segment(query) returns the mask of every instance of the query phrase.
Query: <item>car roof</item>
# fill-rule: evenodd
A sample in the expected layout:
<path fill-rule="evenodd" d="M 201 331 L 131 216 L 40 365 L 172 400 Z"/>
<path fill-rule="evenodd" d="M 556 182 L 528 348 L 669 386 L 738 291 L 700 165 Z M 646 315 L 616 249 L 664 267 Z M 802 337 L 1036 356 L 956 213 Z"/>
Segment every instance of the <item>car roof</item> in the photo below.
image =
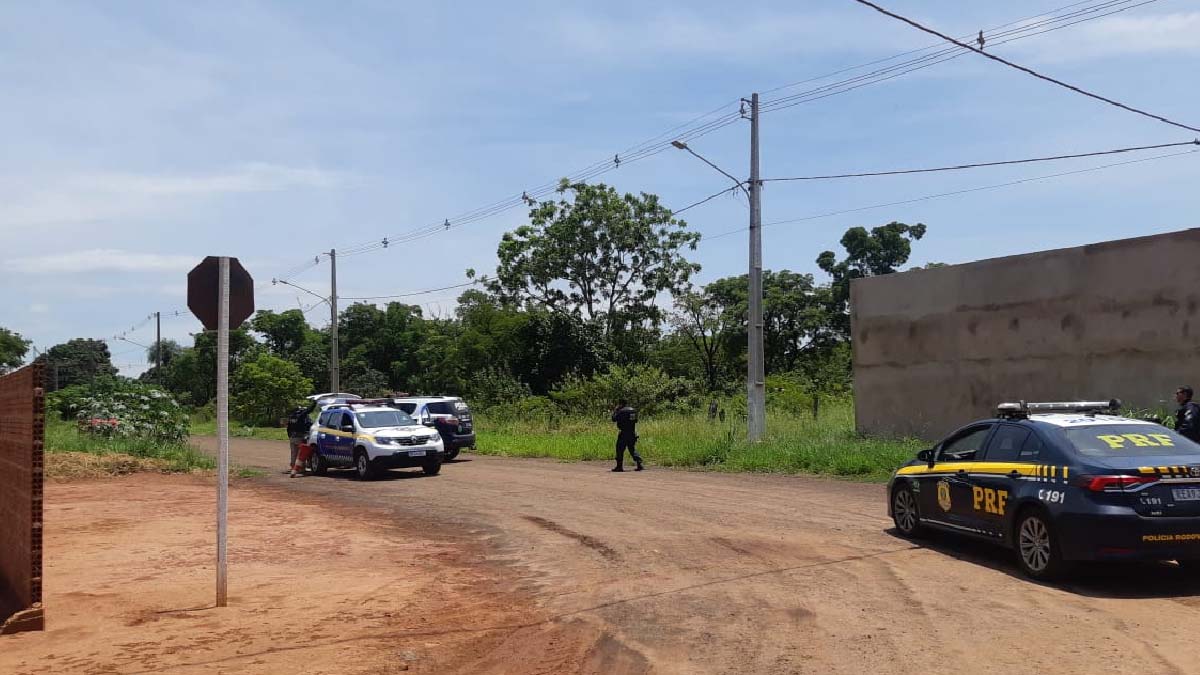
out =
<path fill-rule="evenodd" d="M 383 405 L 361 406 L 356 406 L 352 407 L 344 404 L 335 404 L 325 409 L 330 410 L 337 408 L 343 409 L 349 412 L 355 413 L 370 412 L 402 412 L 393 407 Z"/>
<path fill-rule="evenodd" d="M 1113 415 L 1105 415 L 1101 414 L 1089 415 L 1078 413 L 1035 413 L 1026 417 L 1006 418 L 995 418 L 980 420 L 969 425 L 1002 423 L 1017 424 L 1032 422 L 1039 422 L 1051 426 L 1061 428 L 1072 428 L 1118 424 L 1129 425 L 1162 426 L 1150 421 Z"/>
<path fill-rule="evenodd" d="M 420 403 L 461 400 L 461 398 L 456 396 L 415 396 L 413 397 L 400 397 L 392 399 L 396 402 L 403 402 Z"/>
<path fill-rule="evenodd" d="M 1050 413 L 1046 414 L 1035 414 L 1030 416 L 1031 420 L 1065 428 L 1120 424 L 1131 425 L 1160 426 L 1153 422 L 1114 415 L 1104 415 L 1100 414 L 1092 415 L 1061 413 Z"/>

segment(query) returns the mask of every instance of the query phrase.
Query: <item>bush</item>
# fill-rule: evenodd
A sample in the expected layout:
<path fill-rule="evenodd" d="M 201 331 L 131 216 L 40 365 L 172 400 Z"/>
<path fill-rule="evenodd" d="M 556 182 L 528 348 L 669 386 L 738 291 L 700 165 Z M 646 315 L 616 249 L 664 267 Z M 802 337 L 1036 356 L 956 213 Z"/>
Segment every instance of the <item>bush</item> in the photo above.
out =
<path fill-rule="evenodd" d="M 700 407 L 699 393 L 700 389 L 696 382 L 683 378 L 672 378 L 653 366 L 636 365 L 624 366 L 614 365 L 606 372 L 588 380 L 575 376 L 568 376 L 551 394 L 551 398 L 563 408 L 572 413 L 587 416 L 601 415 L 611 411 L 620 400 L 626 400 L 644 415 L 679 409 L 696 409 Z"/>
<path fill-rule="evenodd" d="M 185 441 L 189 433 L 187 412 L 168 394 L 154 386 L 118 378 L 99 378 L 90 385 L 76 385 L 56 392 L 50 396 L 50 403 L 64 419 L 76 419 L 81 431 L 94 435 L 115 438 L 138 438 L 177 443 Z"/>
<path fill-rule="evenodd" d="M 475 401 L 483 402 L 478 408 L 481 412 L 492 407 L 499 407 L 506 408 L 531 396 L 531 391 L 528 385 L 518 379 L 505 369 L 497 367 L 489 367 L 471 378 L 467 390 L 468 397 Z M 549 404 L 549 399 L 539 396 Z"/>

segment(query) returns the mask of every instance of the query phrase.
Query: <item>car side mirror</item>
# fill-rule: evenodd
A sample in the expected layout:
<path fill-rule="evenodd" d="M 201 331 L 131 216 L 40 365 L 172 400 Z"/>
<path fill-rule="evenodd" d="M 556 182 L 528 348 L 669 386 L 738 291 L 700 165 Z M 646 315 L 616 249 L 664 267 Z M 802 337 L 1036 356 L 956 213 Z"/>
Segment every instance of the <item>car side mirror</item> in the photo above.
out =
<path fill-rule="evenodd" d="M 932 467 L 934 463 L 935 448 L 932 448 L 920 451 L 917 455 L 917 459 L 928 463 Z"/>
<path fill-rule="evenodd" d="M 355 428 L 351 425 L 344 425 L 341 427 L 341 431 L 351 433 L 353 433 L 354 429 Z"/>

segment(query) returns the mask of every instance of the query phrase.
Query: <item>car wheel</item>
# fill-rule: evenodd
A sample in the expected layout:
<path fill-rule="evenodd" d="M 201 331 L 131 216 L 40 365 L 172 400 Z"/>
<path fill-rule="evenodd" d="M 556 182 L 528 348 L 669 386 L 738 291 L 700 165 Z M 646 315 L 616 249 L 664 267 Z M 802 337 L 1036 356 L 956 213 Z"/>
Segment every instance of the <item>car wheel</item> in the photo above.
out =
<path fill-rule="evenodd" d="M 375 471 L 371 464 L 366 451 L 360 450 L 355 454 L 355 470 L 357 477 L 361 480 L 369 480 L 375 476 Z"/>
<path fill-rule="evenodd" d="M 454 460 L 458 456 L 460 452 L 460 448 L 454 448 L 452 449 L 447 449 L 445 453 L 444 460 L 449 461 Z"/>
<path fill-rule="evenodd" d="M 892 512 L 895 525 L 898 531 L 906 537 L 914 537 L 919 535 L 924 531 L 921 523 L 915 494 L 909 484 L 903 484 L 894 490 L 892 500 Z"/>
<path fill-rule="evenodd" d="M 310 456 L 307 463 L 309 472 L 315 475 L 325 475 L 328 469 L 328 465 L 322 456 L 318 453 L 315 450 Z"/>
<path fill-rule="evenodd" d="M 435 457 L 435 458 L 425 463 L 422 468 L 425 475 L 430 476 L 437 475 L 440 471 L 442 463 L 442 459 Z"/>
<path fill-rule="evenodd" d="M 1026 575 L 1039 580 L 1048 580 L 1059 578 L 1066 570 L 1066 565 L 1061 556 L 1056 531 L 1046 512 L 1038 508 L 1030 508 L 1021 512 L 1016 520 L 1014 539 L 1018 565 Z"/>

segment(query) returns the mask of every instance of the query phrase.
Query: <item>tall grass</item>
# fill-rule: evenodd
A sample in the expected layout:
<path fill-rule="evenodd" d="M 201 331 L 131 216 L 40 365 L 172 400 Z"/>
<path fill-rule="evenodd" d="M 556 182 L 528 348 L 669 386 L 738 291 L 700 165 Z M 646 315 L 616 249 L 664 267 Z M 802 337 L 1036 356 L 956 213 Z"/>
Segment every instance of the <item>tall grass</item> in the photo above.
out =
<path fill-rule="evenodd" d="M 768 413 L 767 435 L 760 444 L 745 442 L 745 420 L 710 421 L 704 414 L 674 415 L 644 419 L 638 424 L 639 451 L 648 462 L 664 466 L 702 468 L 725 471 L 822 474 L 866 480 L 885 480 L 890 473 L 927 445 L 916 439 L 883 439 L 860 436 L 855 431 L 853 409 L 849 402 L 823 406 L 820 417 L 774 412 Z M 616 429 L 608 420 L 563 419 L 551 422 L 523 420 L 499 415 L 495 409 L 488 414 L 476 416 L 478 453 L 520 457 L 548 457 L 568 461 L 613 460 Z"/>
<path fill-rule="evenodd" d="M 215 468 L 215 461 L 182 443 L 173 443 L 141 438 L 106 438 L 79 432 L 73 423 L 60 420 L 54 416 L 47 416 L 45 432 L 45 450 L 49 453 L 84 453 L 94 455 L 124 455 L 145 459 L 160 460 L 155 464 L 173 472 L 191 472 L 197 470 L 210 470 Z"/>

